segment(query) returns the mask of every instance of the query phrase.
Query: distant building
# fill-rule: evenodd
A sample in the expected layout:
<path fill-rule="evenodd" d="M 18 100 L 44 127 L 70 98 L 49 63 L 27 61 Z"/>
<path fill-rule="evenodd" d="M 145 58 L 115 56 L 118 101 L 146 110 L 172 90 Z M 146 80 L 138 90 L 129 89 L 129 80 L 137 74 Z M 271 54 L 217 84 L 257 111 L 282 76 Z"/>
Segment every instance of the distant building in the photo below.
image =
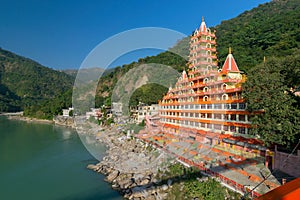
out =
<path fill-rule="evenodd" d="M 75 109 L 71 107 L 71 108 L 66 109 L 62 109 L 63 113 L 64 118 L 65 117 L 69 117 L 70 116 L 70 112 L 74 110 Z"/>
<path fill-rule="evenodd" d="M 137 116 L 136 121 L 137 123 L 141 123 L 141 122 L 146 119 L 145 118 L 146 116 L 150 116 L 157 115 L 158 113 L 159 105 L 157 104 L 153 104 L 149 106 L 148 105 L 143 103 L 139 103 L 139 105 L 137 107 Z"/>
<path fill-rule="evenodd" d="M 86 119 L 90 119 L 90 117 L 95 117 L 93 118 L 98 119 L 102 117 L 102 113 L 100 108 L 91 108 L 91 111 L 90 112 L 86 112 Z"/>
<path fill-rule="evenodd" d="M 122 103 L 113 102 L 112 105 L 112 107 L 111 112 L 112 110 L 112 115 L 119 117 L 122 116 L 123 112 L 122 113 L 123 105 Z"/>

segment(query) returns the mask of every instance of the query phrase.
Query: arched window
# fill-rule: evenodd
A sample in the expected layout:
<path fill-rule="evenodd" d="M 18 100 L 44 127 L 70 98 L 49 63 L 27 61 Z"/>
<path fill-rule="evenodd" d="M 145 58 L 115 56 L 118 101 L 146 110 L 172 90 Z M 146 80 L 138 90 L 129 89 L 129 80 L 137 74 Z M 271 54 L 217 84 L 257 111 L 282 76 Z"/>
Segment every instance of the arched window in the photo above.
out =
<path fill-rule="evenodd" d="M 209 81 L 208 77 L 207 79 L 206 77 L 203 82 L 206 83 L 210 82 Z"/>
<path fill-rule="evenodd" d="M 210 65 L 208 65 L 207 68 L 208 72 L 210 70 L 212 70 L 212 66 Z"/>
<path fill-rule="evenodd" d="M 222 91 L 223 90 L 227 89 L 227 84 L 225 83 L 224 82 L 221 86 Z"/>
<path fill-rule="evenodd" d="M 204 87 L 203 90 L 203 92 L 208 92 L 209 90 L 209 88 L 208 87 Z"/>
<path fill-rule="evenodd" d="M 207 52 L 206 50 L 206 55 L 211 55 L 211 51 L 209 49 Z"/>
<path fill-rule="evenodd" d="M 211 37 L 210 36 L 206 36 L 206 40 L 210 40 L 211 42 Z"/>
<path fill-rule="evenodd" d="M 212 63 L 212 58 L 207 58 L 207 62 Z"/>
<path fill-rule="evenodd" d="M 211 44 L 207 43 L 206 46 L 206 48 L 211 48 Z"/>
<path fill-rule="evenodd" d="M 203 101 L 208 101 L 208 96 L 204 96 L 203 99 Z"/>
<path fill-rule="evenodd" d="M 222 96 L 222 100 L 228 100 L 228 94 L 223 94 Z"/>

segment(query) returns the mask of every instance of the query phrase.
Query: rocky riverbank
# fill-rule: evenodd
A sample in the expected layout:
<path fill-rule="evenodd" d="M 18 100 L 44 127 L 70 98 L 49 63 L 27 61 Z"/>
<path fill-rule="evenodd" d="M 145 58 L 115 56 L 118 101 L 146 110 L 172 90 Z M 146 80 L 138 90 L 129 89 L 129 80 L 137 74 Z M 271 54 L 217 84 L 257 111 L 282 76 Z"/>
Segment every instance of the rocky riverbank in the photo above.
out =
<path fill-rule="evenodd" d="M 146 199 L 146 200 L 167 199 L 168 191 L 172 186 L 172 181 L 171 179 L 164 181 L 164 183 L 157 179 L 159 173 L 165 171 L 172 162 L 170 164 L 170 157 L 163 152 L 154 148 L 131 136 L 126 135 L 115 128 L 110 128 L 103 131 L 96 132 L 97 141 L 105 143 L 108 147 L 107 154 L 102 161 L 95 165 L 89 165 L 86 167 L 106 176 L 106 181 L 112 184 L 112 187 L 120 192 L 125 198 L 137 200 Z"/>
<path fill-rule="evenodd" d="M 58 115 L 59 116 L 54 116 L 53 120 L 56 125 L 66 126 L 68 127 L 75 128 L 74 118 L 73 117 L 69 117 Z"/>

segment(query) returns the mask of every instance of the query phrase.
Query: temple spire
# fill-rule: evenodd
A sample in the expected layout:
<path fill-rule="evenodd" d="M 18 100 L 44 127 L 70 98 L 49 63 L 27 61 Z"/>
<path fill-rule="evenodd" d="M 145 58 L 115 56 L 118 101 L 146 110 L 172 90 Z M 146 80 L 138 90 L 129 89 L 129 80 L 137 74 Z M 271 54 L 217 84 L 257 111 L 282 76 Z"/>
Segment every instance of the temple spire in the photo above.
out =
<path fill-rule="evenodd" d="M 206 24 L 205 23 L 203 15 L 202 17 L 202 21 L 200 26 L 200 30 L 199 28 L 200 32 L 206 32 L 207 30 Z"/>
<path fill-rule="evenodd" d="M 222 68 L 222 72 L 240 72 L 238 67 L 232 54 L 232 49 L 230 46 L 228 52 L 229 50 L 229 52 L 224 64 Z"/>

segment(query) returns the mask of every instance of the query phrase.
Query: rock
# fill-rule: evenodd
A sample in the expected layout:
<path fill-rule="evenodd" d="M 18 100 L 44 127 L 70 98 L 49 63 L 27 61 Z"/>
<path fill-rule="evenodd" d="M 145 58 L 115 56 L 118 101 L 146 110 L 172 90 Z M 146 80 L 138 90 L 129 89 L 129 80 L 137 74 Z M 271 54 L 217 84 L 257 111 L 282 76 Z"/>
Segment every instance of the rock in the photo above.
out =
<path fill-rule="evenodd" d="M 95 171 L 98 170 L 99 167 L 98 166 L 93 164 L 89 164 L 87 167 L 87 169 L 90 169 Z"/>
<path fill-rule="evenodd" d="M 146 185 L 150 183 L 150 180 L 148 179 L 142 179 L 139 183 L 139 185 Z"/>
<path fill-rule="evenodd" d="M 107 181 L 110 182 L 111 182 L 115 179 L 116 179 L 119 174 L 119 171 L 117 170 L 115 170 L 111 172 L 106 178 Z"/>
<path fill-rule="evenodd" d="M 130 187 L 133 183 L 132 179 L 124 179 L 122 180 L 118 180 L 118 184 L 120 185 L 120 188 L 125 189 L 131 188 Z"/>
<path fill-rule="evenodd" d="M 162 185 L 161 189 L 164 191 L 168 190 L 168 185 L 164 184 L 165 185 Z"/>

